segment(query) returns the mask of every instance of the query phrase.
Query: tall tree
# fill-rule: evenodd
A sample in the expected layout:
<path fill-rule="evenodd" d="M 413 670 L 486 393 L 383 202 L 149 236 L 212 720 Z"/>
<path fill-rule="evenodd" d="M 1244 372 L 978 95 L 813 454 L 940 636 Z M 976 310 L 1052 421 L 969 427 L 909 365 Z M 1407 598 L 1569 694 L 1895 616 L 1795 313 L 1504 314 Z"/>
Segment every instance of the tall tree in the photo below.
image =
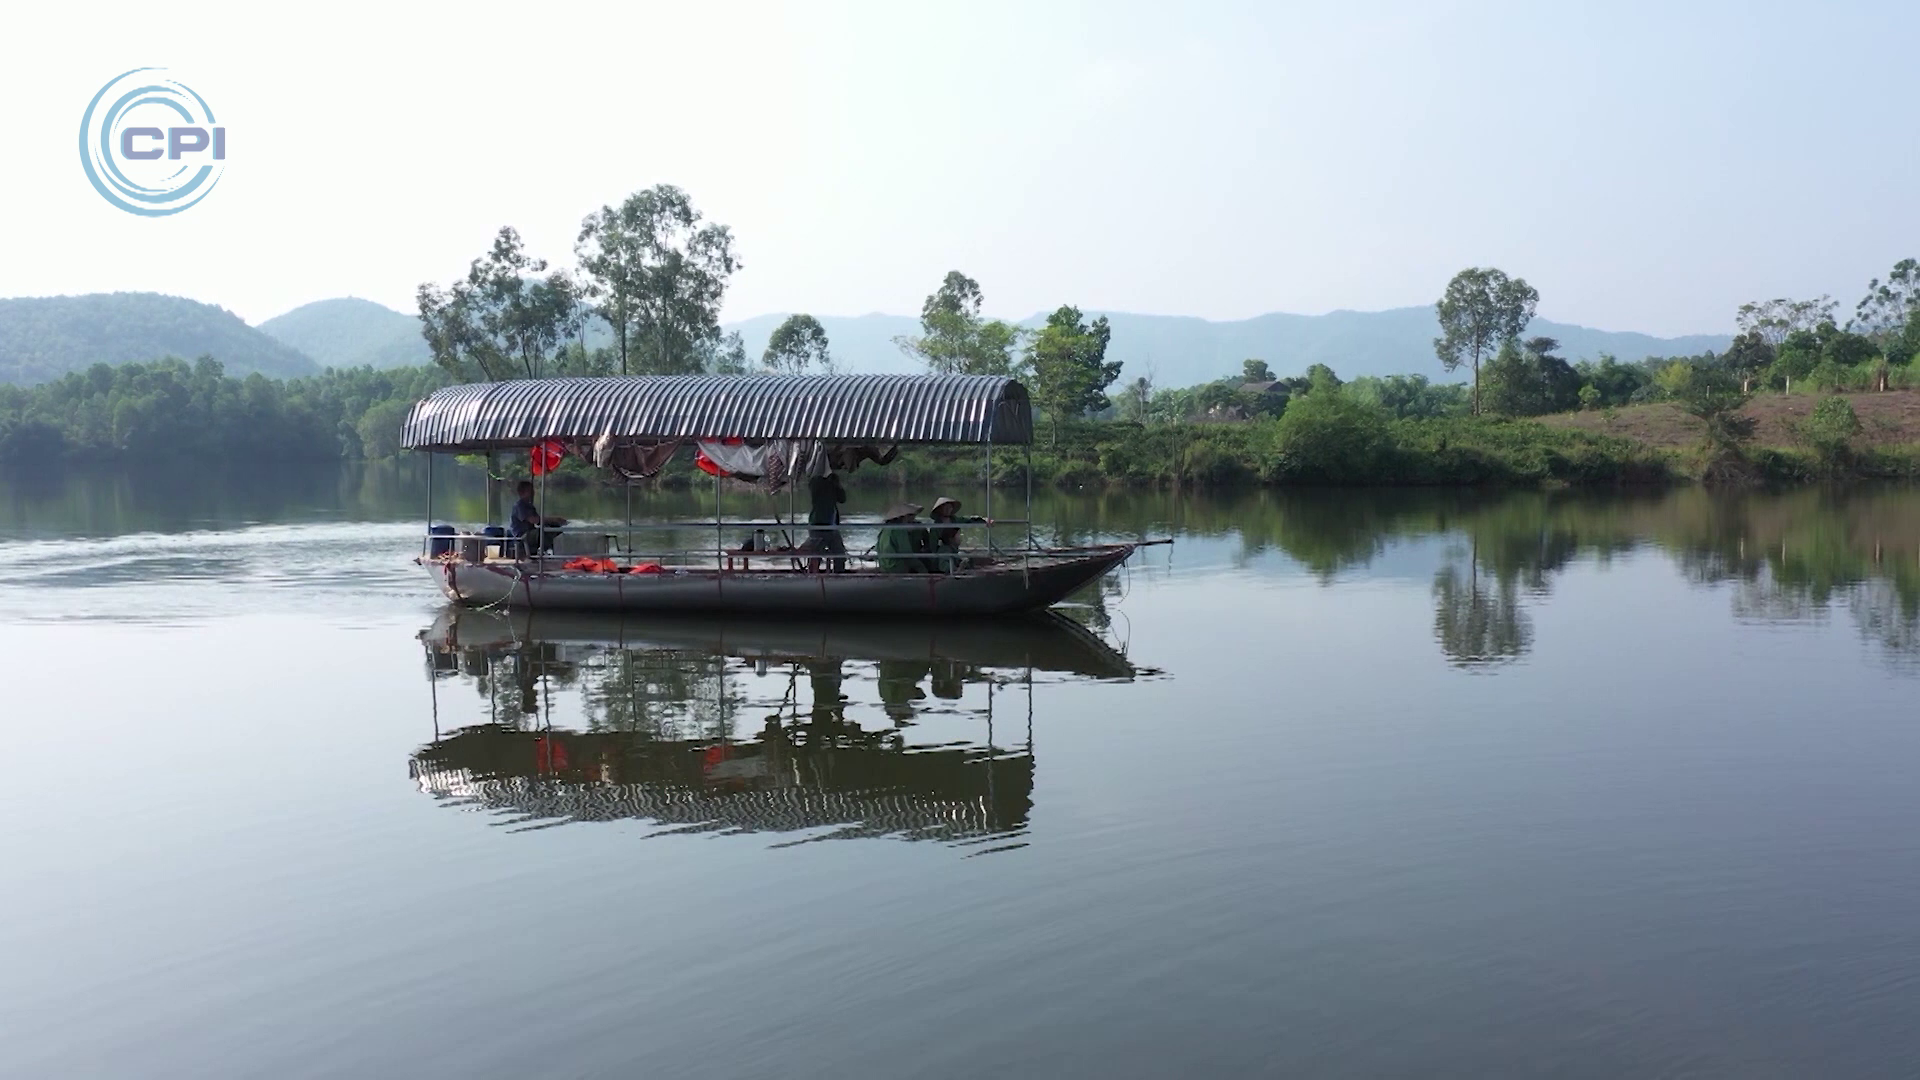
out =
<path fill-rule="evenodd" d="M 1274 380 L 1274 376 L 1268 363 L 1262 359 L 1250 358 L 1243 361 L 1243 382 L 1269 382 Z"/>
<path fill-rule="evenodd" d="M 1049 417 L 1054 443 L 1058 444 L 1060 421 L 1108 406 L 1106 390 L 1118 377 L 1122 362 L 1104 359 L 1112 333 L 1107 317 L 1101 316 L 1088 325 L 1079 309 L 1064 304 L 1050 315 L 1027 349 L 1026 366 L 1032 378 L 1034 396 Z"/>
<path fill-rule="evenodd" d="M 1119 394 L 1116 402 L 1124 418 L 1145 423 L 1151 419 L 1154 394 L 1154 375 L 1150 372 L 1131 381 Z"/>
<path fill-rule="evenodd" d="M 548 374 L 577 328 L 581 314 L 577 287 L 564 273 L 554 272 L 540 279 L 548 264 L 527 254 L 518 232 L 509 226 L 501 228 L 488 255 L 473 260 L 466 277 L 446 287 L 423 283 L 416 292 L 423 333 L 435 363 L 459 381 L 535 378 Z"/>
<path fill-rule="evenodd" d="M 1817 299 L 1798 301 L 1785 298 L 1777 298 L 1743 304 L 1736 313 L 1736 327 L 1742 334 L 1755 333 L 1767 344 L 1778 350 L 1795 331 L 1813 332 L 1822 324 L 1832 322 L 1837 305 L 1829 296 L 1823 295 Z"/>
<path fill-rule="evenodd" d="M 1911 356 L 1906 347 L 1913 334 L 1915 323 L 1920 321 L 1920 261 L 1910 258 L 1897 262 L 1884 282 L 1877 278 L 1870 281 L 1866 295 L 1856 306 L 1854 318 L 1849 322 L 1849 329 L 1867 337 L 1895 362 L 1906 362 Z"/>
<path fill-rule="evenodd" d="M 1435 309 L 1443 335 L 1434 341 L 1436 354 L 1449 372 L 1470 361 L 1474 377 L 1472 411 L 1480 412 L 1480 363 L 1503 345 L 1516 341 L 1533 317 L 1539 293 L 1520 278 L 1510 278 L 1502 271 L 1491 268 L 1471 268 L 1462 271 L 1451 280 Z"/>
<path fill-rule="evenodd" d="M 832 374 L 834 369 L 827 333 L 814 317 L 808 314 L 796 314 L 788 317 L 772 333 L 762 357 L 762 366 L 773 372 L 785 374 L 804 374 L 812 367 L 822 374 Z"/>
<path fill-rule="evenodd" d="M 739 331 L 729 331 L 704 342 L 696 349 L 696 370 L 712 374 L 737 376 L 749 374 L 749 364 L 743 338 Z"/>
<path fill-rule="evenodd" d="M 595 312 L 612 327 L 621 373 L 677 374 L 697 371 L 702 346 L 719 337 L 719 310 L 730 275 L 740 267 L 729 228 L 716 223 L 705 223 L 684 190 L 663 184 L 632 194 L 617 207 L 603 207 L 585 218 L 575 246 Z"/>
<path fill-rule="evenodd" d="M 985 320 L 981 314 L 983 296 L 977 282 L 958 271 L 949 271 L 939 289 L 925 299 L 921 318 L 922 336 L 893 339 L 902 350 L 921 359 L 933 373 L 960 374 L 1006 374 L 1011 370 L 1014 350 L 1021 334 L 1017 326 L 998 320 Z"/>
<path fill-rule="evenodd" d="M 1751 392 L 1753 380 L 1772 367 L 1778 356 L 1777 348 L 1771 344 L 1756 330 L 1748 330 L 1735 337 L 1723 357 L 1723 362 L 1740 377 L 1743 392 Z"/>

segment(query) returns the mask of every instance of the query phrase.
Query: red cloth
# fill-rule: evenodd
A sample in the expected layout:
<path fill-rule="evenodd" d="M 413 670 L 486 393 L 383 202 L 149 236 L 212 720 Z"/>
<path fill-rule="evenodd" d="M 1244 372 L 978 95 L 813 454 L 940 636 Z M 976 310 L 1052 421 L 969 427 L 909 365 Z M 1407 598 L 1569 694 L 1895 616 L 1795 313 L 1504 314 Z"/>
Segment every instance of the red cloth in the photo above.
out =
<path fill-rule="evenodd" d="M 570 560 L 563 565 L 563 569 L 567 571 L 605 573 L 616 573 L 620 572 L 616 563 L 610 558 L 600 558 L 589 556 L 581 556 Z"/>
<path fill-rule="evenodd" d="M 537 736 L 534 741 L 536 768 L 541 773 L 553 772 L 566 769 L 569 763 L 568 756 L 564 743 L 549 737 Z"/>
<path fill-rule="evenodd" d="M 566 453 L 564 445 L 557 440 L 549 440 L 530 448 L 530 473 L 535 476 L 540 476 L 557 469 Z"/>
<path fill-rule="evenodd" d="M 716 440 L 702 440 L 696 452 L 695 465 L 703 471 L 715 476 L 742 475 L 759 476 L 757 468 L 743 471 L 742 463 L 731 463 L 731 467 L 718 463 L 706 451 L 710 447 L 717 453 L 726 450 L 744 447 L 744 439 L 737 437 L 728 437 Z"/>
<path fill-rule="evenodd" d="M 648 562 L 634 565 L 628 568 L 626 572 L 632 574 L 659 574 L 663 572 L 663 567 L 657 563 Z"/>

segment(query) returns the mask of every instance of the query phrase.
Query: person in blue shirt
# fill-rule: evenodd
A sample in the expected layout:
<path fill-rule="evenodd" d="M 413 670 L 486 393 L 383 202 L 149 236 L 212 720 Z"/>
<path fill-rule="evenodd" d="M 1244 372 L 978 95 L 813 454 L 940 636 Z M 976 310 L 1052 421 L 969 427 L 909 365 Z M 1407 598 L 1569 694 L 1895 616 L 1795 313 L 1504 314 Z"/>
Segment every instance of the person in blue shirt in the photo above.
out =
<path fill-rule="evenodd" d="M 534 504 L 535 485 L 530 481 L 521 481 L 517 487 L 518 500 L 510 512 L 509 530 L 512 536 L 522 538 L 528 555 L 549 554 L 560 533 L 560 527 L 568 523 L 566 518 L 542 515 Z"/>

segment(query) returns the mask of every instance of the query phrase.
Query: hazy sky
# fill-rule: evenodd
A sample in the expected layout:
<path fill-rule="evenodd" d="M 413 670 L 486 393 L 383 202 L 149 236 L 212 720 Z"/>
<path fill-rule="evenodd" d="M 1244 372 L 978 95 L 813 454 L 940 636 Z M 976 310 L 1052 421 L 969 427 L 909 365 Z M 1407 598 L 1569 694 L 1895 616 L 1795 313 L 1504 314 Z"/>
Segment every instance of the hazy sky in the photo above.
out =
<path fill-rule="evenodd" d="M 374 6 L 17 4 L 0 39 L 0 85 L 7 108 L 0 296 L 156 289 L 222 305 L 255 322 L 314 299 L 353 294 L 409 310 L 417 283 L 456 278 L 502 223 L 519 227 L 534 252 L 568 265 L 580 217 L 641 187 L 672 181 L 735 233 L 744 264 L 726 301 L 728 319 L 775 311 L 914 313 L 948 268 L 979 279 L 991 313 L 1014 318 L 1057 305 L 1222 318 L 1430 304 L 1456 269 L 1491 263 L 1538 287 L 1542 316 L 1660 334 L 1727 330 L 1741 300 L 1831 292 L 1849 309 L 1869 279 L 1920 248 L 1920 4 L 1609 3 L 1207 4 L 931 3 L 742 5 L 667 3 Z M 86 102 L 110 77 L 156 64 L 207 98 L 230 132 L 227 173 L 204 203 L 168 219 L 139 219 L 107 205 L 84 180 L 75 139 Z"/>

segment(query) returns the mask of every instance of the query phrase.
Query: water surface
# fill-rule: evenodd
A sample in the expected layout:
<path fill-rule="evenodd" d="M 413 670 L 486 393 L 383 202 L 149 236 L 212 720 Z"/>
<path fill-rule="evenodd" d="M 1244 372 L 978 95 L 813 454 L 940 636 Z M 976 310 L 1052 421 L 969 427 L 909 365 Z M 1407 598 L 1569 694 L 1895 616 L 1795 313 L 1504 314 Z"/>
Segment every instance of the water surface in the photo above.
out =
<path fill-rule="evenodd" d="M 0 934 L 0 1074 L 31 1076 L 238 1076 L 1707 1075 L 1905 1076 L 1920 1057 L 1914 693 L 1920 662 L 1920 494 L 1904 490 L 1711 497 L 1351 493 L 1043 498 L 1036 528 L 1064 540 L 1175 535 L 1049 621 L 996 628 L 550 619 L 449 613 L 410 556 L 424 475 L 389 467 L 259 477 L 66 474 L 0 484 L 0 642 L 10 663 Z M 555 492 L 557 513 L 617 521 L 617 498 Z M 472 517 L 478 487 L 442 470 L 441 510 Z M 639 513 L 682 518 L 699 495 L 643 495 Z"/>

